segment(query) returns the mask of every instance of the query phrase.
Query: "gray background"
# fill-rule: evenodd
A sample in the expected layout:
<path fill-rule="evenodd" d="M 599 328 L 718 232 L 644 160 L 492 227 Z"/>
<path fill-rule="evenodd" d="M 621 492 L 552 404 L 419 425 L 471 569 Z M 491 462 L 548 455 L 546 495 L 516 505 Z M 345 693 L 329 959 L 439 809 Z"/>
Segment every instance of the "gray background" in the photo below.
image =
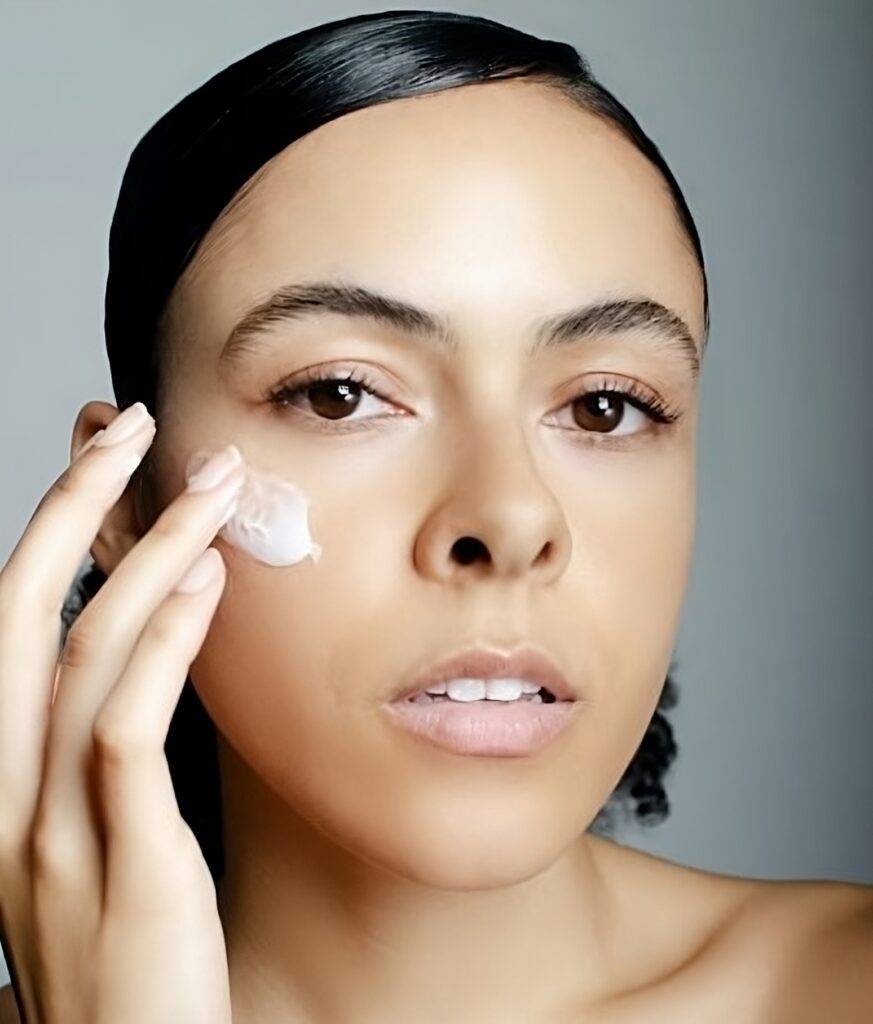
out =
<path fill-rule="evenodd" d="M 172 104 L 215 72 L 264 43 L 307 26 L 369 10 L 422 7 L 480 14 L 577 46 L 658 143 L 686 193 L 703 239 L 711 283 L 713 327 L 702 380 L 699 520 L 693 572 L 675 653 L 681 701 L 672 714 L 681 750 L 668 782 L 673 814 L 653 831 L 629 825 L 616 837 L 629 845 L 711 870 L 761 877 L 828 878 L 873 882 L 873 753 L 873 642 L 871 638 L 871 478 L 873 358 L 869 322 L 873 101 L 869 66 L 873 4 L 843 0 L 612 2 L 377 3 L 169 0 L 14 4 L 1 0 L 0 59 L 2 266 L 0 414 L 0 564 L 6 560 L 40 497 L 65 465 L 75 412 L 90 398 L 113 400 L 101 334 L 108 226 L 127 157 L 143 132 Z"/>

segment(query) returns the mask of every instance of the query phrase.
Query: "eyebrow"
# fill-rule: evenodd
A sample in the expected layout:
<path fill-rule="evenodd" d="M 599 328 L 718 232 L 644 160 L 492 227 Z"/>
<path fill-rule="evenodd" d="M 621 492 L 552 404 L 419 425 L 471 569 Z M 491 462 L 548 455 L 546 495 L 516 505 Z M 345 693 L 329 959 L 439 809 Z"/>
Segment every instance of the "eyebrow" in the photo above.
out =
<path fill-rule="evenodd" d="M 327 313 L 366 319 L 392 327 L 442 351 L 453 353 L 458 352 L 458 339 L 447 319 L 435 313 L 361 286 L 326 281 L 304 284 L 291 284 L 279 288 L 267 299 L 245 313 L 232 329 L 219 355 L 219 364 L 233 362 L 245 354 L 256 352 L 265 344 L 263 336 L 275 325 Z M 677 354 L 688 363 L 694 379 L 700 373 L 700 355 L 688 326 L 678 314 L 646 296 L 602 299 L 530 324 L 534 340 L 529 350 L 531 355 L 589 337 L 615 334 L 628 330 L 638 330 L 656 346 Z"/>

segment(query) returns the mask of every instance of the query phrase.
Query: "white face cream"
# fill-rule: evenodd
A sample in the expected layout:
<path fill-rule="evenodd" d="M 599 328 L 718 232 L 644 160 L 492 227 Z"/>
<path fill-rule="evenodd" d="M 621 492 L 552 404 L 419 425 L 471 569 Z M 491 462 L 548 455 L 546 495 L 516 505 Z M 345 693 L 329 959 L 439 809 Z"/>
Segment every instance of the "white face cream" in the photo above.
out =
<path fill-rule="evenodd" d="M 246 464 L 246 475 L 230 516 L 218 532 L 223 539 L 263 563 L 275 566 L 292 565 L 309 556 L 316 563 L 319 559 L 323 549 L 311 537 L 307 521 L 309 500 L 301 489 L 274 474 L 259 471 Z M 214 453 L 206 449 L 200 449 L 191 455 L 186 466 L 186 481 Z"/>

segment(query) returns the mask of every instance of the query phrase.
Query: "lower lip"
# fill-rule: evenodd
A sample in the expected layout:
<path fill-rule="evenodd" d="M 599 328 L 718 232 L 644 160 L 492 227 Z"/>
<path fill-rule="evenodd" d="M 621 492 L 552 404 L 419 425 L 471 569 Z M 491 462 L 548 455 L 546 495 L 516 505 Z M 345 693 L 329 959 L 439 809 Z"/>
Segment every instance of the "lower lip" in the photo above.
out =
<path fill-rule="evenodd" d="M 542 750 L 565 729 L 581 706 L 581 702 L 565 700 L 542 704 L 516 703 L 483 700 L 464 703 L 444 701 L 423 705 L 400 701 L 383 704 L 389 715 L 400 726 L 440 747 L 461 755 L 526 756 Z"/>

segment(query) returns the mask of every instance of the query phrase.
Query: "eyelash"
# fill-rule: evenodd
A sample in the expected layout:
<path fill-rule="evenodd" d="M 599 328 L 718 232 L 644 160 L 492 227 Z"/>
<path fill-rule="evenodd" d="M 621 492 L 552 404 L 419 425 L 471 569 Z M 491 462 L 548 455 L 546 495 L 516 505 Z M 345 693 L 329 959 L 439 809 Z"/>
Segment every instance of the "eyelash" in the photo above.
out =
<path fill-rule="evenodd" d="M 561 408 L 580 398 L 595 394 L 613 395 L 619 397 L 648 416 L 658 426 L 670 425 L 682 416 L 677 408 L 669 406 L 658 397 L 650 394 L 634 381 L 621 382 L 614 377 L 602 376 L 594 386 L 574 394 Z M 299 380 L 281 384 L 270 392 L 268 400 L 271 405 L 279 409 L 287 408 L 291 399 L 304 392 L 315 383 L 326 381 L 341 383 L 348 382 L 357 384 L 372 395 L 384 401 L 391 401 L 379 389 L 376 382 L 364 371 L 356 367 L 344 373 L 329 366 L 306 370 Z M 386 416 L 373 416 L 347 422 L 349 426 L 327 426 L 327 424 L 341 424 L 343 420 L 333 420 L 302 414 L 318 422 L 318 429 L 331 433 L 341 433 L 351 430 L 378 429 L 384 426 L 386 421 L 399 414 L 394 413 Z M 622 435 L 559 427 L 573 434 L 582 435 L 593 443 L 617 446 L 631 442 L 638 438 L 640 434 Z"/>
<path fill-rule="evenodd" d="M 345 372 L 341 372 L 332 367 L 316 367 L 305 371 L 299 380 L 281 384 L 270 393 L 269 400 L 270 404 L 280 409 L 287 407 L 290 399 L 305 391 L 316 382 L 327 381 L 342 383 L 349 382 L 357 384 L 374 396 L 385 401 L 391 400 L 382 394 L 377 383 L 365 371 L 355 368 Z M 351 430 L 368 429 L 378 429 L 384 426 L 384 420 L 400 414 L 390 414 L 386 417 L 367 417 L 349 422 L 349 426 L 345 425 L 342 420 L 327 420 L 323 418 L 302 414 L 318 422 L 318 429 L 331 433 L 343 433 Z M 333 422 L 338 426 L 326 426 Z"/>

